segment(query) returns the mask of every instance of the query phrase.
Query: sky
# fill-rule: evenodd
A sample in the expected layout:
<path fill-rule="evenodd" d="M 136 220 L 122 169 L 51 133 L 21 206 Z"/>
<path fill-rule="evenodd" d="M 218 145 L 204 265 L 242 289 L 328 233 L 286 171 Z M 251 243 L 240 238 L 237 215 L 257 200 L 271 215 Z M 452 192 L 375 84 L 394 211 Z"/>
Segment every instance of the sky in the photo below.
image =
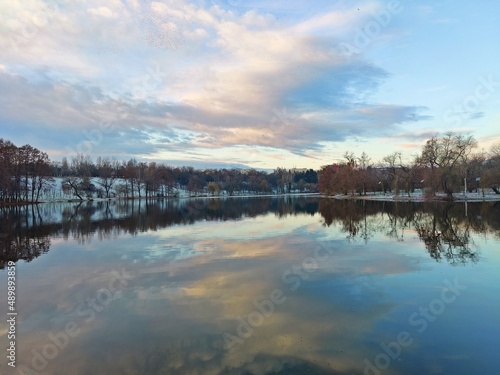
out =
<path fill-rule="evenodd" d="M 82 1 L 59 0 L 0 1 L 0 138 L 9 139 L 17 145 L 30 144 L 48 153 L 52 160 L 72 159 L 77 153 L 158 162 L 202 168 L 315 168 L 341 160 L 347 150 L 358 156 L 364 151 L 375 164 L 392 152 L 401 152 L 406 161 L 418 154 L 427 139 L 449 131 L 473 134 L 479 143 L 478 152 L 500 141 L 500 21 L 500 2 L 493 0 L 473 2 L 463 0 L 417 1 L 313 1 L 173 0 L 145 1 L 134 0 Z"/>

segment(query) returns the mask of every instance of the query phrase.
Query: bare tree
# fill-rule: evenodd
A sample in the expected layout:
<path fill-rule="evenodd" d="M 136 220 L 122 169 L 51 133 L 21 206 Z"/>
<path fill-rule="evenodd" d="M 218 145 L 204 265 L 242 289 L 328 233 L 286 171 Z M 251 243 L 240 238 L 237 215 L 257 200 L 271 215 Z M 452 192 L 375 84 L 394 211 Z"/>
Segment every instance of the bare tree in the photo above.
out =
<path fill-rule="evenodd" d="M 33 202 L 38 201 L 41 191 L 51 179 L 50 161 L 47 154 L 29 145 L 18 147 L 9 141 L 0 140 L 0 197 L 2 200 L 19 201 L 29 201 Z"/>
<path fill-rule="evenodd" d="M 401 157 L 401 153 L 395 152 L 388 155 L 383 158 L 383 162 L 386 163 L 385 172 L 386 170 L 387 179 L 390 186 L 395 191 L 398 196 L 399 193 L 399 179 L 398 181 L 399 176 L 397 172 L 397 168 L 398 162 Z"/>
<path fill-rule="evenodd" d="M 137 161 L 134 159 L 130 159 L 124 166 L 124 176 L 130 185 L 130 188 L 131 196 L 134 197 L 134 193 L 136 184 L 136 180 L 138 179 L 138 168 Z"/>
<path fill-rule="evenodd" d="M 220 191 L 220 186 L 217 182 L 213 181 L 212 181 L 208 183 L 207 188 L 208 192 L 213 195 L 219 195 Z"/>
<path fill-rule="evenodd" d="M 72 175 L 67 177 L 62 180 L 62 186 L 63 190 L 72 192 L 78 199 L 83 200 L 85 194 L 89 199 L 91 196 L 91 189 L 90 191 L 91 184 L 90 180 L 93 164 L 90 155 L 79 154 L 71 159 L 71 169 Z"/>
<path fill-rule="evenodd" d="M 159 190 L 161 183 L 159 169 L 159 167 L 156 162 L 150 162 L 147 166 L 144 171 L 144 182 L 146 197 L 150 197 L 155 195 L 154 194 Z"/>
<path fill-rule="evenodd" d="M 500 158 L 500 142 L 498 142 L 491 146 L 490 151 L 492 155 L 492 157 L 495 157 Z"/>
<path fill-rule="evenodd" d="M 33 151 L 33 162 L 31 176 L 31 196 L 32 201 L 38 201 L 40 196 L 41 191 L 46 187 L 53 181 L 53 177 L 51 176 L 50 159 L 46 153 L 42 152 L 35 148 Z"/>
<path fill-rule="evenodd" d="M 473 149 L 478 145 L 473 136 L 467 136 L 459 133 L 457 134 L 449 132 L 440 138 L 434 137 L 427 141 L 419 158 L 419 163 L 430 171 L 428 178 L 431 180 L 426 185 L 435 191 L 439 185 L 450 200 L 453 199 L 453 193 L 460 186 L 466 174 L 468 158 Z"/>
<path fill-rule="evenodd" d="M 358 159 L 359 165 L 359 172 L 358 170 L 359 177 L 359 181 L 363 195 L 366 195 L 367 189 L 367 188 L 371 183 L 371 175 L 368 170 L 368 167 L 370 167 L 371 158 L 363 151 L 360 158 Z"/>
<path fill-rule="evenodd" d="M 96 162 L 96 166 L 98 171 L 99 178 L 98 183 L 104 189 L 106 196 L 106 198 L 110 198 L 110 194 L 112 189 L 116 182 L 118 177 L 117 175 L 118 165 L 117 161 L 112 159 L 108 157 L 103 158 L 99 157 Z"/>

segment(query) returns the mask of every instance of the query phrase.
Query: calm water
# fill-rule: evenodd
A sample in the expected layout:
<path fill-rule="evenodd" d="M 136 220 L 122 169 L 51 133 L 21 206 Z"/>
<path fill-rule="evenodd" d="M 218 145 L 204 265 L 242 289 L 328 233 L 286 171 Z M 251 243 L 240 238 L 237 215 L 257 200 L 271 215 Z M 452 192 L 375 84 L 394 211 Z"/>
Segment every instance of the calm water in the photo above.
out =
<path fill-rule="evenodd" d="M 0 373 L 17 374 L 229 374 L 500 374 L 500 204 L 422 204 L 336 201 L 317 198 L 240 198 L 163 202 L 123 202 L 46 205 L 0 211 L 1 289 L 0 312 L 7 316 L 6 262 L 16 260 L 17 282 L 17 371 L 8 367 L 6 355 L 2 354 Z M 4 318 L 0 324 L 2 352 L 6 353 L 8 327 Z"/>

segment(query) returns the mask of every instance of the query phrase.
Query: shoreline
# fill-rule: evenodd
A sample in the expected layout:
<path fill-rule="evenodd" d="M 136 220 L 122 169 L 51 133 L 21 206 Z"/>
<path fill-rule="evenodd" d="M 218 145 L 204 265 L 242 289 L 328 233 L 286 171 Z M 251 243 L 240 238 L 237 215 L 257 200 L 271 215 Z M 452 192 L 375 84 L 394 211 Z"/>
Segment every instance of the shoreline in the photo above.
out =
<path fill-rule="evenodd" d="M 203 195 L 197 196 L 159 197 L 116 197 L 110 198 L 70 199 L 43 200 L 35 202 L 0 202 L 0 207 L 26 206 L 31 205 L 58 203 L 73 203 L 96 202 L 132 200 L 171 200 L 194 199 L 220 199 L 243 198 L 283 197 L 310 196 L 314 196 L 338 200 L 354 200 L 375 201 L 398 202 L 445 202 L 449 203 L 466 202 L 493 202 L 500 201 L 500 194 L 488 194 L 470 193 L 465 196 L 462 192 L 454 196 L 453 200 L 449 200 L 445 194 L 439 194 L 431 198 L 428 198 L 421 194 L 408 195 L 378 194 L 370 193 L 366 195 L 329 195 L 318 193 L 287 193 L 283 194 L 255 194 L 233 195 L 221 195 L 215 196 Z"/>
<path fill-rule="evenodd" d="M 185 196 L 169 197 L 165 196 L 159 197 L 123 197 L 101 198 L 73 199 L 75 198 L 64 199 L 42 200 L 35 202 L 0 202 L 0 207 L 20 206 L 57 203 L 72 203 L 95 202 L 115 201 L 142 200 L 152 201 L 153 200 L 171 200 L 194 199 L 217 199 L 240 198 L 250 198 L 273 197 L 283 197 L 306 196 L 322 196 L 321 193 L 287 193 L 283 194 L 255 194 L 233 195 L 223 195 L 213 196 L 209 195 L 189 196 Z"/>
<path fill-rule="evenodd" d="M 367 195 L 322 195 L 322 197 L 339 200 L 357 200 L 376 201 L 399 202 L 439 202 L 456 203 L 469 202 L 467 203 L 476 202 L 493 202 L 500 201 L 500 194 L 487 194 L 483 195 L 478 193 L 470 193 L 464 196 L 463 192 L 455 195 L 451 201 L 445 194 L 439 194 L 433 197 L 429 198 L 421 194 L 408 196 L 409 195 L 380 194 L 380 195 L 371 193 Z"/>

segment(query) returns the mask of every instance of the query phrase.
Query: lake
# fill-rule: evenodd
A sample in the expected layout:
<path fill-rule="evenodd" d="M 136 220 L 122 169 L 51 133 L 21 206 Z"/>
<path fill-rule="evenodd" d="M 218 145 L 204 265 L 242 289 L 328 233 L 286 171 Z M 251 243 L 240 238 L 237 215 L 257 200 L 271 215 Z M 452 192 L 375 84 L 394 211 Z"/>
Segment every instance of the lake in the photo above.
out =
<path fill-rule="evenodd" d="M 467 204 L 340 201 L 317 197 L 190 199 L 181 200 L 85 202 L 2 208 L 0 212 L 1 287 L 0 312 L 8 313 L 7 285 L 8 261 L 15 262 L 16 286 L 16 370 L 7 365 L 9 323 L 5 317 L 0 324 L 2 354 L 0 372 L 10 374 L 96 375 L 105 374 L 452 374 L 499 374 L 500 324 L 500 203 Z"/>

